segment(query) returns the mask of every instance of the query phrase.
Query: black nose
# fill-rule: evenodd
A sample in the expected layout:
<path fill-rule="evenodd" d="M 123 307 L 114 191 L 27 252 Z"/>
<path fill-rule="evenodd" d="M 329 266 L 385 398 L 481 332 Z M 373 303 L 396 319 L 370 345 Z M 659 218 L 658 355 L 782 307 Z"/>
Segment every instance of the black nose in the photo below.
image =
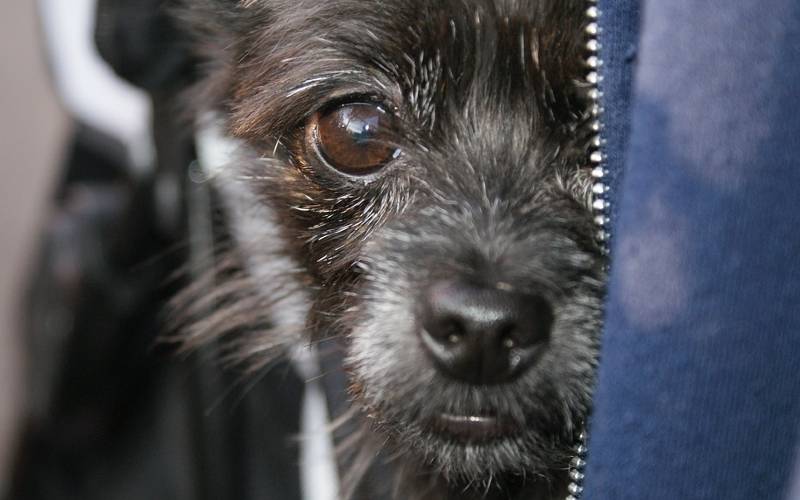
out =
<path fill-rule="evenodd" d="M 551 307 L 545 299 L 536 295 L 519 293 L 506 289 L 483 287 L 459 281 L 443 281 L 435 284 L 429 289 L 424 299 L 421 318 L 422 328 L 420 333 L 423 343 L 440 370 L 451 377 L 474 384 L 494 384 L 510 381 L 532 363 L 549 337 L 553 318 Z"/>

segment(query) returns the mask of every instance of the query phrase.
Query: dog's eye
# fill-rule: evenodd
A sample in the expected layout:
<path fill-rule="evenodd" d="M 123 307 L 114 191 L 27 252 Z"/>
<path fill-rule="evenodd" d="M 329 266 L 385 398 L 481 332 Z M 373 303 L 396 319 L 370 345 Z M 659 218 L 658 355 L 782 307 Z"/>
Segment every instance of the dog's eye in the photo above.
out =
<path fill-rule="evenodd" d="M 399 150 L 392 142 L 395 129 L 395 121 L 392 115 L 378 105 L 365 103 L 355 103 L 340 106 L 331 110 L 315 114 L 308 124 L 306 138 L 311 141 L 320 155 L 334 168 L 347 174 L 360 175 L 371 173 L 379 169 L 399 154 Z"/>

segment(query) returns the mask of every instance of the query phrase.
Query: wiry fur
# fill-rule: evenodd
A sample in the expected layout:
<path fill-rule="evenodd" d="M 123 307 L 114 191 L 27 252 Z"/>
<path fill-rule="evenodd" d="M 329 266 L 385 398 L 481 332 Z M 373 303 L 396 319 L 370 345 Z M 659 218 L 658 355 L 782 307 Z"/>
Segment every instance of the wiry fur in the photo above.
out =
<path fill-rule="evenodd" d="M 582 48 L 583 0 L 543 0 L 248 0 L 184 0 L 180 14 L 196 39 L 203 74 L 194 93 L 198 111 L 213 111 L 223 117 L 227 133 L 241 145 L 227 168 L 214 177 L 233 236 L 234 269 L 215 274 L 215 294 L 194 302 L 185 339 L 189 345 L 226 335 L 241 355 L 261 360 L 301 343 L 336 337 L 345 343 L 355 417 L 361 422 L 361 458 L 383 447 L 399 481 L 398 498 L 482 498 L 494 495 L 554 498 L 564 495 L 564 471 L 574 437 L 587 413 L 596 354 L 603 265 L 590 214 L 590 177 L 585 166 L 588 135 Z M 418 340 L 415 312 L 420 290 L 436 280 L 458 275 L 489 286 L 501 281 L 519 291 L 541 294 L 552 304 L 555 320 L 549 346 L 535 366 L 513 382 L 492 386 L 471 386 L 442 377 L 425 355 Z M 344 176 L 321 164 L 303 145 L 303 126 L 314 112 L 347 95 L 368 96 L 397 110 L 401 133 L 393 140 L 403 153 L 380 173 L 362 178 Z M 522 434 L 481 444 L 456 443 L 428 430 L 421 422 L 440 412 L 472 414 L 491 409 L 526 425 Z M 356 462 L 353 482 L 366 464 Z M 191 289 L 184 304 L 193 303 Z"/>

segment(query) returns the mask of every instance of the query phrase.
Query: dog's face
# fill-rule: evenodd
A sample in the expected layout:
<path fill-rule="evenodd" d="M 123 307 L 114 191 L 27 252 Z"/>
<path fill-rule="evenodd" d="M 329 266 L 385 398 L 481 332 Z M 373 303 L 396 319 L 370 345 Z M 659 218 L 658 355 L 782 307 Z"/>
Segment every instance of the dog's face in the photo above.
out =
<path fill-rule="evenodd" d="M 188 1 L 210 63 L 202 94 L 225 119 L 229 133 L 242 144 L 234 160 L 216 177 L 239 250 L 244 256 L 248 297 L 234 305 L 255 327 L 243 349 L 258 356 L 269 347 L 331 337 L 344 342 L 353 402 L 370 428 L 401 462 L 420 464 L 449 483 L 463 485 L 499 477 L 550 475 L 564 466 L 588 405 L 596 352 L 603 264 L 589 207 L 591 178 L 586 166 L 587 137 L 582 34 L 584 2 L 557 0 L 403 0 L 383 1 L 327 0 Z M 267 312 L 273 328 L 262 329 Z"/>

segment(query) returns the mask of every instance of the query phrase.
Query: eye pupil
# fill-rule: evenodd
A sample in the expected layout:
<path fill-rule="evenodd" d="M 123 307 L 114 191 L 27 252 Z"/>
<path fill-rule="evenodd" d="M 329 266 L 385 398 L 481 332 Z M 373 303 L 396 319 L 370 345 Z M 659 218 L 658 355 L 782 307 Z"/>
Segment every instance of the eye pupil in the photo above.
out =
<path fill-rule="evenodd" d="M 376 171 L 398 155 L 399 151 L 393 144 L 394 122 L 393 116 L 377 105 L 364 103 L 344 105 L 329 111 L 317 114 L 310 122 L 311 137 L 317 150 L 326 161 L 336 169 L 349 174 L 366 174 Z"/>

